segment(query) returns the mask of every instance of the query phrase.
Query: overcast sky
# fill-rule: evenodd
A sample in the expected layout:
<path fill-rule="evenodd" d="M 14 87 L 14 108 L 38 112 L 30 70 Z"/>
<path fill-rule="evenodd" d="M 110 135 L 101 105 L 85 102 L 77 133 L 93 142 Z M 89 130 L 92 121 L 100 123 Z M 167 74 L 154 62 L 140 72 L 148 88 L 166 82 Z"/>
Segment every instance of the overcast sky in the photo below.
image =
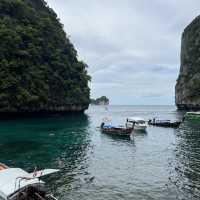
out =
<path fill-rule="evenodd" d="M 138 105 L 147 104 L 145 105 L 158 104 L 163 105 L 174 104 L 174 89 L 180 66 L 180 57 L 181 35 L 184 29 L 196 16 L 200 14 L 200 0 L 136 0 L 46 0 L 51 8 L 53 8 L 64 25 L 65 30 L 70 37 L 74 45 L 78 52 L 79 58 L 85 61 L 89 66 L 88 72 L 92 77 L 92 81 L 90 85 L 92 97 L 98 97 L 104 95 L 110 98 L 112 104 L 129 105 L 134 104 Z"/>

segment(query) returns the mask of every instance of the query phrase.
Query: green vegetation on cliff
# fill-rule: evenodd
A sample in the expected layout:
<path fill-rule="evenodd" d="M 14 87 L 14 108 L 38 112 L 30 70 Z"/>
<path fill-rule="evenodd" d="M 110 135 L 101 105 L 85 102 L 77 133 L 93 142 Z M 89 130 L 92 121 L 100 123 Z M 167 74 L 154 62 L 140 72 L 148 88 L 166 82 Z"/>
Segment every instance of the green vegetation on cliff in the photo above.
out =
<path fill-rule="evenodd" d="M 59 21 L 54 11 L 45 4 L 44 0 L 0 0 L 0 88 L 0 112 L 28 112 L 51 111 L 68 111 L 73 107 L 78 106 L 84 109 L 87 108 L 90 102 L 89 95 L 90 91 L 88 85 L 89 77 L 86 70 L 87 66 L 84 62 L 78 61 L 77 57 L 77 53 L 73 45 L 63 30 L 63 26 Z"/>
<path fill-rule="evenodd" d="M 96 105 L 109 105 L 109 100 L 106 96 L 102 96 L 102 97 L 95 99 L 91 99 L 91 104 Z"/>

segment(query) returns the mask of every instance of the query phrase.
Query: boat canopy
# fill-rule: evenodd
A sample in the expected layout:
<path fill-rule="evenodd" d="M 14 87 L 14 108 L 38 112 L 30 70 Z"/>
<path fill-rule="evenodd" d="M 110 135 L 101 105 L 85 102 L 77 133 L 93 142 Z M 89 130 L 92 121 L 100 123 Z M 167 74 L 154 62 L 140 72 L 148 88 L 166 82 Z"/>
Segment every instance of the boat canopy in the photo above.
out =
<path fill-rule="evenodd" d="M 126 119 L 130 122 L 144 122 L 146 121 L 142 118 L 138 117 L 130 117 Z"/>
<path fill-rule="evenodd" d="M 30 174 L 23 170 L 19 168 L 7 168 L 9 169 L 1 170 L 0 173 L 0 196 L 4 199 L 8 199 L 8 197 L 16 192 L 21 189 L 29 185 L 42 184 L 44 184 L 45 183 L 41 181 L 40 182 L 38 178 L 34 178 L 30 176 Z"/>
<path fill-rule="evenodd" d="M 39 185 L 43 185 L 44 183 L 44 182 L 39 180 L 38 178 L 54 173 L 60 171 L 56 169 L 46 169 L 39 171 L 34 172 L 32 173 L 28 173 L 25 171 L 19 168 L 6 168 L 8 169 L 0 170 L 0 197 L 7 200 L 8 198 L 16 192 L 28 186 Z"/>

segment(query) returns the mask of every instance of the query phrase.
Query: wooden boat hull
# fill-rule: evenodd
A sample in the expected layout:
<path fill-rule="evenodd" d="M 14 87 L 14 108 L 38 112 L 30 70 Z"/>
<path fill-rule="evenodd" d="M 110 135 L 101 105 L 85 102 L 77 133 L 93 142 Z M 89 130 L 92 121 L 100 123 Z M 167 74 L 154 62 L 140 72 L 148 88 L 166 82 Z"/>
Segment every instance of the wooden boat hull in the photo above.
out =
<path fill-rule="evenodd" d="M 105 134 L 111 135 L 122 136 L 129 137 L 131 134 L 133 130 L 133 128 L 101 128 L 101 132 Z"/>
<path fill-rule="evenodd" d="M 180 126 L 181 122 L 149 122 L 149 125 L 161 127 L 172 128 L 178 128 Z"/>

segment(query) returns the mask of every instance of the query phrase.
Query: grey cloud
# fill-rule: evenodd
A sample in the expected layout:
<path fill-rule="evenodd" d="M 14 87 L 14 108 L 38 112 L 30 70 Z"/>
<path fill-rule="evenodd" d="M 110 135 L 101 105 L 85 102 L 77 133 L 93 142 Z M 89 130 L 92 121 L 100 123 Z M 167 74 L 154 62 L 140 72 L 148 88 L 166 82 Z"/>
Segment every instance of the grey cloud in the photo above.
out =
<path fill-rule="evenodd" d="M 129 104 L 139 102 L 146 104 L 174 104 L 174 87 L 178 74 L 180 62 L 180 57 L 181 35 L 186 25 L 195 17 L 199 14 L 200 0 L 167 0 L 169 1 L 157 0 L 152 1 L 146 0 L 76 0 L 47 0 L 50 6 L 57 12 L 59 17 L 76 48 L 78 51 L 79 57 L 89 64 L 89 72 L 92 77 L 91 90 L 92 88 L 92 96 L 95 97 L 102 95 L 107 95 L 113 104 Z M 126 97 L 121 100 L 118 99 L 122 96 Z"/>

